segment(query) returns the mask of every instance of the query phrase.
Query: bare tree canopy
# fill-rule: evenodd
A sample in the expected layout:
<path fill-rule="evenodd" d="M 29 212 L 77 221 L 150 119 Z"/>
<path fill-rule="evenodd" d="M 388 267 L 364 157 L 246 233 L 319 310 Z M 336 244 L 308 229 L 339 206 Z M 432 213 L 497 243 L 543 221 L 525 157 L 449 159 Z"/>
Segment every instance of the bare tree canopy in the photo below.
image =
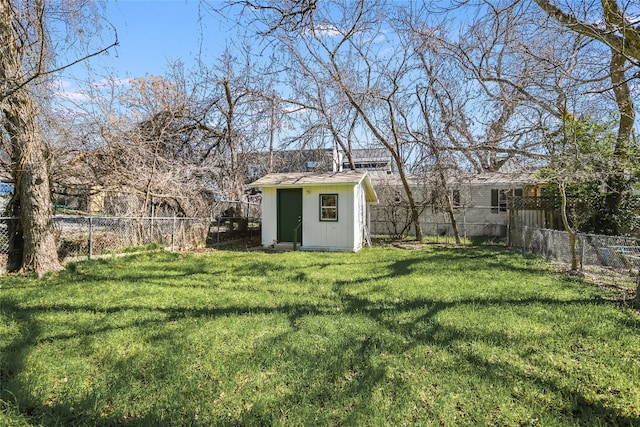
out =
<path fill-rule="evenodd" d="M 625 194 L 630 192 L 632 184 L 628 177 L 628 163 L 635 117 L 635 108 L 629 84 L 630 80 L 640 77 L 640 70 L 627 77 L 629 63 L 636 67 L 640 66 L 640 25 L 638 25 L 638 15 L 640 7 L 636 2 L 626 1 L 602 0 L 598 3 L 585 0 L 567 1 L 560 5 L 548 0 L 535 0 L 540 8 L 567 30 L 590 38 L 602 43 L 610 48 L 610 57 L 608 71 L 611 89 L 618 108 L 619 118 L 618 132 L 614 147 L 615 168 L 609 174 L 607 178 L 608 191 L 604 216 L 611 218 L 609 234 L 618 234 L 619 230 L 618 218 L 621 204 Z M 579 10 L 580 16 L 575 12 Z"/>
<path fill-rule="evenodd" d="M 551 1 L 523 2 L 506 1 L 401 3 L 384 1 L 273 2 L 269 0 L 249 0 L 228 3 L 241 7 L 243 12 L 282 54 L 282 63 L 289 94 L 281 97 L 296 109 L 301 140 L 319 130 L 328 130 L 335 144 L 348 154 L 355 143 L 384 147 L 394 159 L 400 178 L 406 173 L 438 174 L 462 169 L 483 172 L 544 162 L 548 157 L 543 141 L 549 128 L 558 127 L 566 118 L 585 116 L 605 119 L 617 108 L 622 119 L 617 146 L 620 160 L 624 160 L 634 119 L 626 78 L 629 62 L 635 63 L 634 48 L 638 30 L 630 12 L 638 8 L 630 2 L 569 1 L 555 4 Z M 413 203 L 407 180 L 405 190 L 417 223 L 420 202 Z M 550 9 L 560 25 L 553 19 L 543 20 Z M 620 192 L 611 180 L 612 195 Z M 566 31 L 564 23 L 579 30 Z M 446 184 L 447 178 L 441 175 L 439 181 Z"/>
<path fill-rule="evenodd" d="M 319 0 L 262 0 L 260 1 L 248 0 L 231 1 L 231 5 L 240 5 L 246 13 L 252 12 L 256 12 L 259 17 L 261 22 L 267 23 L 266 30 L 261 31 L 265 34 L 270 34 L 280 29 L 288 31 L 297 31 L 307 27 L 313 20 L 314 11 L 317 9 Z"/>
<path fill-rule="evenodd" d="M 586 0 L 568 0 L 562 1 L 534 0 L 545 12 L 559 23 L 572 31 L 603 42 L 616 52 L 622 55 L 637 66 L 640 66 L 640 28 L 638 18 L 640 11 L 640 5 L 634 1 L 600 0 L 601 9 L 599 11 L 594 4 Z M 580 15 L 576 12 L 580 10 Z"/>

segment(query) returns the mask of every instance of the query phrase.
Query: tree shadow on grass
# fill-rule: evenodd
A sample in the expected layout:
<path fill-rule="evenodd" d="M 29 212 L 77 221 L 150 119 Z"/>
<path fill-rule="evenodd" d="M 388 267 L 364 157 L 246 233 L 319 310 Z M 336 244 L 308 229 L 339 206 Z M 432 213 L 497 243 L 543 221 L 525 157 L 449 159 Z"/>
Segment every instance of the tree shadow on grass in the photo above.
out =
<path fill-rule="evenodd" d="M 551 274 L 550 270 L 540 267 L 540 268 L 517 265 L 498 259 L 489 258 L 480 254 L 475 254 L 469 257 L 462 255 L 452 255 L 448 253 L 439 252 L 426 257 L 417 255 L 395 260 L 388 265 L 386 273 L 382 274 L 342 279 L 335 281 L 339 285 L 351 285 L 381 281 L 387 279 L 394 279 L 411 276 L 424 277 L 436 272 L 441 275 L 449 272 L 456 276 L 466 272 L 471 276 L 478 271 L 485 271 L 489 270 L 496 274 L 503 272 L 507 272 L 511 274 L 517 274 L 524 278 L 529 277 L 537 277 L 543 274 Z"/>
<path fill-rule="evenodd" d="M 321 424 L 344 423 L 380 414 L 372 405 L 373 390 L 387 389 L 392 394 L 411 394 L 402 382 L 390 380 L 388 365 L 376 359 L 380 350 L 398 355 L 408 352 L 412 347 L 426 344 L 449 350 L 457 343 L 473 341 L 479 337 L 443 325 L 433 320 L 436 315 L 453 307 L 459 308 L 467 304 L 478 304 L 478 300 L 449 302 L 426 299 L 381 304 L 371 302 L 366 298 L 350 295 L 342 286 L 339 290 L 344 315 L 358 315 L 370 319 L 382 328 L 404 338 L 404 345 L 385 344 L 385 338 L 380 336 L 360 336 L 355 332 L 348 336 L 337 336 L 331 346 L 321 349 L 305 348 L 296 352 L 284 351 L 280 358 L 260 361 L 270 370 L 298 370 L 306 376 L 304 380 L 294 377 L 287 394 L 275 401 L 269 399 L 264 405 L 256 404 L 220 424 L 235 425 L 278 422 L 284 416 L 274 411 L 278 407 L 318 416 Z M 505 362 L 492 362 L 470 353 L 457 356 L 497 384 L 508 384 L 514 381 L 523 381 L 563 397 L 567 404 L 562 408 L 549 408 L 547 417 L 558 417 L 586 423 L 613 423 L 619 425 L 634 425 L 636 418 L 618 414 L 596 402 L 589 402 L 580 391 L 567 389 L 554 380 L 540 376 L 532 379 L 531 374 Z M 104 416 L 93 410 L 98 402 L 103 412 L 108 411 L 110 403 L 89 395 L 85 400 L 72 403 L 37 406 L 36 400 L 27 403 L 26 413 L 35 421 L 42 420 L 45 424 L 55 419 L 62 420 L 60 425 L 153 425 L 166 424 L 167 420 L 153 410 L 146 413 L 131 413 L 113 408 Z M 162 318 L 112 327 L 115 329 L 146 326 L 176 321 L 186 316 L 190 318 L 218 318 L 231 315 L 252 316 L 259 314 L 288 316 L 291 325 L 299 325 L 302 320 L 330 316 L 330 312 L 310 305 L 293 305 L 278 307 L 236 306 L 219 309 L 182 310 L 178 308 L 155 309 L 164 314 Z M 16 361 L 2 368 L 3 379 L 10 383 L 14 373 L 24 368 L 20 361 L 25 359 L 31 347 L 39 343 L 40 329 L 34 315 L 44 312 L 93 309 L 61 305 L 49 307 L 34 307 L 26 314 L 15 306 L 6 304 L 3 309 L 18 316 L 23 327 L 19 336 L 23 337 L 2 350 Z M 144 378 L 136 378 L 137 373 L 130 360 L 125 358 L 115 365 L 110 381 L 112 390 L 127 390 L 133 381 L 144 382 Z M 481 304 L 502 306 L 541 304 L 550 305 L 581 304 L 587 300 L 562 301 L 532 298 L 528 300 L 485 300 Z M 293 328 L 284 335 L 265 341 L 255 352 L 269 354 L 272 348 L 286 348 L 282 343 L 291 343 L 297 330 Z M 394 322 L 390 313 L 412 312 L 417 310 L 422 312 L 413 322 L 401 324 Z M 103 327 L 66 336 L 47 337 L 52 340 L 76 339 L 80 335 L 97 335 L 110 329 Z M 164 357 L 162 369 L 145 374 L 157 377 L 172 363 L 170 358 Z M 160 345 L 173 339 L 170 332 L 155 337 Z M 512 344 L 507 336 L 487 337 L 490 341 Z M 111 310 L 111 314 L 138 308 L 122 306 Z M 343 415 L 337 415 L 336 402 L 346 406 Z M 338 390 L 332 387 L 345 380 L 345 374 L 351 377 Z M 329 414 L 323 415 L 322 406 L 333 407 Z M 182 422 L 196 413 L 182 414 Z M 297 422 L 293 413 L 286 416 Z M 24 396 L 23 391 L 14 395 Z"/>
<path fill-rule="evenodd" d="M 537 365 L 538 371 L 533 373 L 506 360 L 496 360 L 477 354 L 468 343 L 479 341 L 491 343 L 497 348 L 531 348 L 531 344 L 519 341 L 506 332 L 456 328 L 438 321 L 439 315 L 453 309 L 464 311 L 465 307 L 521 308 L 524 314 L 530 306 L 557 307 L 608 304 L 603 300 L 589 298 L 555 299 L 546 297 L 512 298 L 478 298 L 447 301 L 434 298 L 413 298 L 406 300 L 371 300 L 364 294 L 351 292 L 361 280 L 335 280 L 332 290 L 337 300 L 332 304 L 289 303 L 272 306 L 259 302 L 212 307 L 134 305 L 122 303 L 107 308 L 73 303 L 32 304 L 27 309 L 9 299 L 2 303 L 3 315 L 18 322 L 20 329 L 13 340 L 1 349 L 6 358 L 0 363 L 1 399 L 9 401 L 16 396 L 20 410 L 34 422 L 49 425 L 210 425 L 210 418 L 198 422 L 198 410 L 170 402 L 172 396 L 178 401 L 180 392 L 173 384 L 167 384 L 168 401 L 159 403 L 157 407 L 130 410 L 119 407 L 112 396 L 119 391 L 132 396 L 143 392 L 148 379 L 161 383 L 168 372 L 185 369 L 173 353 L 180 352 L 180 335 L 171 326 L 184 319 L 211 320 L 241 317 L 249 319 L 259 316 L 285 317 L 290 325 L 285 332 L 257 341 L 257 347 L 235 350 L 227 359 L 240 358 L 258 372 L 274 372 L 282 376 L 265 397 L 257 393 L 245 395 L 252 403 L 215 421 L 219 425 L 254 425 L 311 423 L 324 424 L 358 424 L 377 423 L 385 417 L 384 409 L 376 406 L 381 402 L 409 408 L 414 402 L 416 391 L 393 372 L 399 369 L 390 362 L 393 358 L 403 358 L 417 348 L 424 346 L 437 349 L 453 358 L 468 375 L 481 375 L 488 378 L 500 388 L 511 388 L 513 383 L 521 383 L 562 398 L 562 407 L 538 408 L 541 418 L 585 425 L 637 425 L 637 419 L 588 398 L 581 391 L 568 388 L 559 378 L 562 373 L 556 367 L 546 364 Z M 87 396 L 72 403 L 54 402 L 42 403 L 43 397 L 15 378 L 25 368 L 31 351 L 42 343 L 83 338 L 100 339 L 102 334 L 120 330 L 148 333 L 157 329 L 144 339 L 154 349 L 141 360 L 133 356 L 115 356 L 108 378 L 100 381 Z M 126 313 L 145 312 L 152 315 L 129 320 L 70 326 L 70 332 L 44 336 L 42 318 L 73 312 L 106 316 L 110 321 Z M 411 257 L 392 262 L 390 272 L 366 280 L 373 282 L 389 278 L 416 274 L 421 258 Z M 299 338 L 315 334 L 319 337 L 321 346 L 301 345 Z M 350 327 L 346 322 L 355 317 L 376 326 Z M 212 389 L 219 387 L 212 379 L 193 384 Z M 447 416 L 437 412 L 417 412 L 418 416 Z M 398 322 L 398 314 L 405 314 L 410 320 Z M 472 403 L 461 401 L 459 412 Z M 279 394 L 272 392 L 279 387 L 284 390 Z M 309 280 L 303 273 L 299 280 Z M 619 326 L 629 329 L 630 323 Z M 214 405 L 203 400 L 202 405 Z M 203 391 L 212 396 L 213 390 Z M 554 375 L 543 375 L 546 370 Z"/>

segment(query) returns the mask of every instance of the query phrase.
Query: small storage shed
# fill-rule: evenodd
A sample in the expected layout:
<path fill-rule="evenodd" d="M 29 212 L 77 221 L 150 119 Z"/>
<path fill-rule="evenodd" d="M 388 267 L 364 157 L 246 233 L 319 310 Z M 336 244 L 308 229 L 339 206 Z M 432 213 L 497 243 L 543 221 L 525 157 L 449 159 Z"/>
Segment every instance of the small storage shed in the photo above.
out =
<path fill-rule="evenodd" d="M 310 173 L 287 173 L 269 174 L 251 183 L 250 187 L 262 189 L 262 246 L 268 247 L 288 243 L 295 244 L 301 250 L 336 251 L 359 251 L 368 237 L 368 205 L 379 202 L 367 171 L 348 171 L 344 172 Z"/>

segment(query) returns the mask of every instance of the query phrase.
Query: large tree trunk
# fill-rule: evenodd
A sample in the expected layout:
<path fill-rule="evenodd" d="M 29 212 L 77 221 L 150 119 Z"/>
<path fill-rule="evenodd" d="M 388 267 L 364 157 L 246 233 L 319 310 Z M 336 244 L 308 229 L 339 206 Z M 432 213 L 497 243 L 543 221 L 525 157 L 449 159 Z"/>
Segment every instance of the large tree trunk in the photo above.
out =
<path fill-rule="evenodd" d="M 14 111 L 5 113 L 11 129 L 11 141 L 13 153 L 12 172 L 16 185 L 14 202 L 17 207 L 13 209 L 19 216 L 17 233 L 22 235 L 21 239 L 12 239 L 12 243 L 23 247 L 14 247 L 9 250 L 14 253 L 22 255 L 20 270 L 25 271 L 32 271 L 40 275 L 46 272 L 62 269 L 58 259 L 52 216 L 52 209 L 47 164 L 44 154 L 44 143 L 39 133 L 35 120 L 35 111 L 30 99 L 25 98 L 14 104 Z M 13 264 L 14 270 L 18 264 Z"/>
<path fill-rule="evenodd" d="M 609 226 L 607 233 L 614 235 L 619 235 L 619 221 L 618 216 L 624 193 L 629 191 L 628 181 L 625 177 L 625 170 L 629 154 L 629 145 L 635 119 L 635 112 L 630 90 L 625 74 L 626 57 L 612 48 L 612 56 L 610 66 L 610 76 L 614 94 L 620 115 L 619 125 L 614 150 L 615 165 L 613 171 L 607 180 L 607 194 L 605 199 Z"/>
<path fill-rule="evenodd" d="M 415 240 L 419 242 L 423 242 L 424 236 L 422 226 L 420 220 L 420 211 L 414 197 L 412 189 L 400 158 L 397 153 L 392 151 L 392 155 L 396 163 L 406 197 L 409 203 L 412 222 L 414 224 L 415 232 Z M 389 144 L 384 144 L 386 148 L 390 149 Z"/>
<path fill-rule="evenodd" d="M 11 226 L 9 269 L 34 272 L 40 275 L 46 272 L 60 269 L 52 219 L 52 211 L 47 163 L 45 157 L 45 145 L 36 123 L 36 108 L 24 83 L 26 79 L 22 68 L 20 46 L 13 31 L 13 11 L 8 1 L 0 0 L 0 77 L 2 94 L 0 100 L 1 124 L 2 130 L 11 142 L 12 173 L 15 184 L 15 192 L 10 211 L 19 218 L 17 223 Z"/>
<path fill-rule="evenodd" d="M 567 204 L 566 183 L 560 182 L 558 186 L 561 196 L 561 214 L 563 225 L 568 234 L 569 238 L 569 244 L 571 260 L 571 271 L 578 271 L 577 240 L 577 234 L 576 230 L 572 227 L 568 220 L 567 209 L 568 209 Z"/>

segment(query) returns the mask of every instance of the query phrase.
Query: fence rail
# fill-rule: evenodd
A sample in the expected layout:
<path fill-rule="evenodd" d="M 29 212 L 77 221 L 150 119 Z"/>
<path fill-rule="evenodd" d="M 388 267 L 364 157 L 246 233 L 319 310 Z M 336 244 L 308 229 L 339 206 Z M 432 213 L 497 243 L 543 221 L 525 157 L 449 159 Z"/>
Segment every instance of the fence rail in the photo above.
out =
<path fill-rule="evenodd" d="M 588 265 L 593 266 L 606 267 L 617 270 L 637 270 L 640 266 L 640 239 L 622 236 L 608 236 L 578 233 L 576 246 L 579 264 L 581 268 Z M 549 260 L 556 260 L 567 263 L 571 263 L 571 249 L 569 243 L 569 237 L 567 232 L 526 226 L 512 227 L 509 234 L 509 245 L 514 248 L 545 257 Z"/>
<path fill-rule="evenodd" d="M 154 244 L 162 245 L 173 250 L 188 250 L 218 243 L 226 239 L 257 233 L 258 219 L 246 217 L 186 218 L 176 217 L 123 217 L 71 216 L 55 215 L 53 219 L 58 245 L 59 258 L 91 257 L 100 253 L 120 251 L 126 248 Z M 10 249 L 9 244 L 10 223 L 18 218 L 0 217 L 0 270 L 4 264 Z"/>
<path fill-rule="evenodd" d="M 120 251 L 126 248 L 158 243 L 173 250 L 188 250 L 224 242 L 233 238 L 259 235 L 259 218 L 219 216 L 215 218 L 137 217 L 57 216 L 54 220 L 60 258 L 91 257 L 100 253 Z M 481 236 L 503 241 L 512 248 L 541 256 L 547 259 L 568 263 L 572 262 L 568 234 L 562 231 L 530 226 L 463 222 L 457 224 L 461 236 L 470 238 Z M 580 268 L 587 266 L 603 267 L 619 273 L 633 276 L 637 280 L 640 267 L 640 239 L 621 236 L 606 236 L 587 234 L 577 234 L 577 252 Z M 453 241 L 453 228 L 449 222 L 422 222 L 423 232 L 425 236 L 433 236 L 444 243 Z M 9 224 L 17 218 L 0 217 L 0 270 L 5 265 L 9 249 Z M 393 235 L 393 224 L 381 220 L 371 222 L 371 234 Z"/>
<path fill-rule="evenodd" d="M 498 240 L 503 238 L 506 242 L 508 228 L 506 224 L 494 223 L 473 223 L 461 221 L 457 225 L 458 231 L 461 237 L 466 238 L 489 238 Z M 377 220 L 372 219 L 370 229 L 371 234 L 378 235 L 387 235 L 395 237 L 402 237 L 408 235 L 414 234 L 415 231 L 412 223 L 401 228 L 391 221 Z M 434 221 L 422 221 L 420 222 L 424 236 L 432 236 L 441 237 L 445 240 L 450 240 L 454 235 L 453 227 L 450 222 L 442 221 L 438 222 Z"/>

